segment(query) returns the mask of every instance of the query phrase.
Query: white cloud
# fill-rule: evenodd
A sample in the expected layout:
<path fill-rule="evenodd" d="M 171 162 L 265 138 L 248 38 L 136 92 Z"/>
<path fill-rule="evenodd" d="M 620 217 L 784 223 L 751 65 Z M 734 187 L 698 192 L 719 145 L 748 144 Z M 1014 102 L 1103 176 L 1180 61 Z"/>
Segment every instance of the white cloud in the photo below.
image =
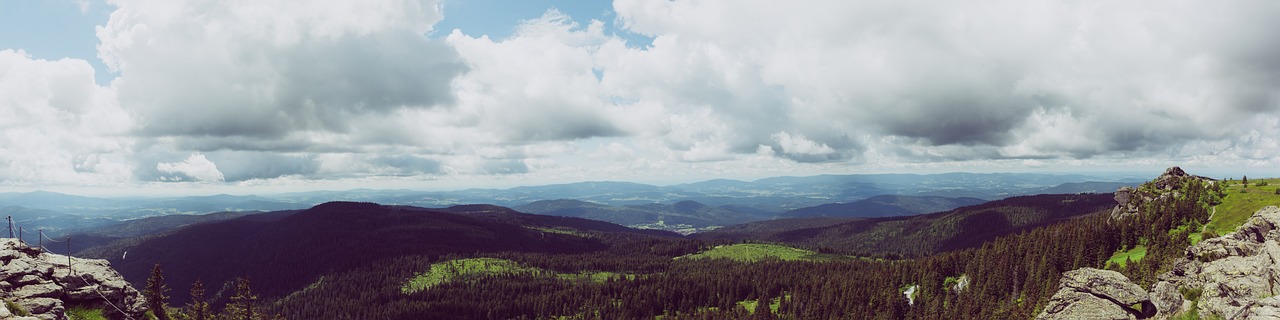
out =
<path fill-rule="evenodd" d="M 116 104 L 113 92 L 94 83 L 94 71 L 86 61 L 75 59 L 65 59 L 53 61 L 33 59 L 22 51 L 0 50 L 0 184 L 22 186 L 63 185 L 108 185 L 129 181 L 132 175 L 127 162 L 130 141 L 122 136 L 132 126 L 132 118 Z"/>
<path fill-rule="evenodd" d="M 215 163 L 209 160 L 202 154 L 192 154 L 185 160 L 181 162 L 165 163 L 157 163 L 156 170 L 163 173 L 171 175 L 160 179 L 167 181 L 187 181 L 191 180 L 200 181 L 224 181 L 224 175 L 218 169 Z"/>
<path fill-rule="evenodd" d="M 230 142 L 218 147 L 237 149 L 255 149 L 264 142 L 302 139 L 304 143 L 323 144 L 331 141 L 306 139 L 328 133 L 344 134 L 360 129 L 350 120 L 372 115 L 387 115 L 406 108 L 429 108 L 452 104 L 451 80 L 466 69 L 453 49 L 424 36 L 441 17 L 437 4 L 431 1 L 393 0 L 323 3 L 285 0 L 261 1 L 224 1 L 202 0 L 169 1 L 119 0 L 108 24 L 98 29 L 100 58 L 122 75 L 111 84 L 118 90 L 122 106 L 137 113 L 141 121 L 136 131 L 144 136 L 212 138 L 227 142 L 253 140 L 253 145 L 240 146 Z"/>

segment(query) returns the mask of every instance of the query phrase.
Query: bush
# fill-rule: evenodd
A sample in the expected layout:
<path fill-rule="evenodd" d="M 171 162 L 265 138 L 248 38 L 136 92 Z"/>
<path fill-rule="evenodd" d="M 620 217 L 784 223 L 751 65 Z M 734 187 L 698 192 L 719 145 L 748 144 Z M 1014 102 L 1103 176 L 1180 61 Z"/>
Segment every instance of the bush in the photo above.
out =
<path fill-rule="evenodd" d="M 1263 180 L 1265 181 L 1260 181 L 1256 183 L 1255 182 L 1255 186 L 1267 186 L 1269 185 L 1267 181 Z"/>

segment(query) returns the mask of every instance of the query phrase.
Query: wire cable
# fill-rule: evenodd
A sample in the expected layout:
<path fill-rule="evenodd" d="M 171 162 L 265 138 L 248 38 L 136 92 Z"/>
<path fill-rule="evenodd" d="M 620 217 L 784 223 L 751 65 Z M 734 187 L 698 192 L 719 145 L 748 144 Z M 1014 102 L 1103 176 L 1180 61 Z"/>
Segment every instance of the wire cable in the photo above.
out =
<path fill-rule="evenodd" d="M 59 241 L 60 240 L 55 240 L 42 233 L 41 232 L 41 236 L 43 236 L 45 240 L 46 239 L 52 242 L 58 243 L 67 241 L 66 240 L 66 239 Z"/>
<path fill-rule="evenodd" d="M 89 281 L 82 276 L 84 275 L 75 273 L 69 264 L 68 269 L 71 273 L 79 278 L 96 293 L 110 306 L 122 315 L 131 320 L 135 320 L 129 314 L 121 309 L 109 300 L 102 292 L 98 290 L 97 286 L 89 286 Z"/>

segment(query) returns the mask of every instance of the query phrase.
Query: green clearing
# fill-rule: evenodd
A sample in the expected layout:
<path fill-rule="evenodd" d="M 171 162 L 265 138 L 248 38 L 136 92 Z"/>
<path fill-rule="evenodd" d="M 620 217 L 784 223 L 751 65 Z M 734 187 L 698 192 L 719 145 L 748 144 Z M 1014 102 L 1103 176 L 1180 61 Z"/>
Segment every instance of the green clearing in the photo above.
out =
<path fill-rule="evenodd" d="M 1126 266 L 1129 261 L 1139 261 L 1147 255 L 1147 246 L 1143 245 L 1138 245 L 1131 249 L 1126 251 L 1114 253 L 1107 261 L 1108 266 L 1113 264 L 1122 267 Z"/>
<path fill-rule="evenodd" d="M 1207 225 L 1206 230 L 1211 230 L 1220 235 L 1232 232 L 1250 218 L 1253 213 L 1264 207 L 1273 205 L 1280 206 L 1280 195 L 1276 194 L 1276 190 L 1280 183 L 1280 179 L 1251 179 L 1247 189 L 1239 180 L 1229 181 L 1222 181 L 1218 183 L 1226 183 L 1225 187 L 1226 195 L 1217 207 L 1212 219 Z M 1267 186 L 1257 186 L 1257 183 L 1265 181 Z"/>
<path fill-rule="evenodd" d="M 735 304 L 744 308 L 749 314 L 754 314 L 757 307 L 760 302 L 759 299 L 754 299 L 748 300 L 739 301 Z M 776 314 L 781 305 L 782 298 L 773 298 L 769 304 L 770 312 Z"/>
<path fill-rule="evenodd" d="M 549 233 L 563 234 L 581 237 L 588 237 L 588 235 L 577 231 L 551 228 L 539 227 L 526 227 L 526 228 L 537 231 Z"/>
<path fill-rule="evenodd" d="M 103 313 L 103 309 L 96 309 L 78 306 L 74 306 L 66 310 L 65 314 L 69 320 L 105 320 L 107 319 Z"/>
<path fill-rule="evenodd" d="M 490 275 L 504 275 L 529 274 L 559 278 L 568 281 L 581 281 L 604 282 L 612 278 L 622 278 L 633 281 L 637 276 L 633 274 L 622 274 L 611 272 L 596 272 L 586 271 L 579 273 L 559 273 L 539 268 L 526 266 L 510 260 L 491 258 L 466 258 L 436 263 L 432 264 L 429 270 L 419 274 L 408 280 L 401 288 L 402 293 L 409 294 L 422 291 L 447 282 L 456 281 L 464 281 Z"/>
<path fill-rule="evenodd" d="M 774 259 L 786 261 L 831 261 L 860 259 L 856 257 L 830 254 L 823 254 L 812 251 L 774 244 L 732 244 L 718 246 L 699 253 L 682 256 L 674 259 L 730 259 L 743 262 L 755 262 L 770 259 Z"/>

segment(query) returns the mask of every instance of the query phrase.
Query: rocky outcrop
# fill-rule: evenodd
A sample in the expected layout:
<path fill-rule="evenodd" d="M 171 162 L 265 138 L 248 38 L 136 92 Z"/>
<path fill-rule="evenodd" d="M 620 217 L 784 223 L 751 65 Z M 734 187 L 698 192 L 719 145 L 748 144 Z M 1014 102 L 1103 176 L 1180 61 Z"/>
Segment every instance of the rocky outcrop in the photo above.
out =
<path fill-rule="evenodd" d="M 1172 270 L 1160 276 L 1152 291 L 1164 300 L 1156 305 L 1162 317 L 1168 317 L 1178 313 L 1197 312 L 1204 318 L 1216 316 L 1231 319 L 1275 319 L 1280 313 L 1280 301 L 1276 297 L 1280 292 L 1280 230 L 1280 208 L 1270 206 L 1255 212 L 1246 223 L 1227 235 L 1205 240 L 1188 248 L 1186 257 L 1174 263 Z M 1184 292 L 1193 293 L 1188 295 L 1178 294 Z"/>
<path fill-rule="evenodd" d="M 102 309 L 109 318 L 122 318 L 126 315 L 133 318 L 140 318 L 146 309 L 142 296 L 131 286 L 105 260 L 72 258 L 62 255 L 46 253 L 11 238 L 0 239 L 0 299 L 13 302 L 38 319 L 66 319 L 65 311 L 68 306 L 81 306 Z M 0 312 L 13 312 L 11 309 Z"/>
<path fill-rule="evenodd" d="M 1150 301 L 1148 293 L 1119 272 L 1089 268 L 1084 268 L 1064 272 L 1059 291 L 1053 295 L 1048 304 L 1037 319 L 1143 319 L 1154 315 L 1155 311 Z"/>
<path fill-rule="evenodd" d="M 1084 268 L 1064 273 L 1060 288 L 1037 319 L 1140 319 L 1148 316 L 1157 319 L 1170 319 L 1193 312 L 1202 318 L 1247 319 L 1280 319 L 1280 208 L 1269 206 L 1254 213 L 1248 221 L 1231 233 L 1215 238 L 1207 239 L 1187 248 L 1185 257 L 1173 263 L 1171 270 L 1159 276 L 1149 292 L 1136 293 L 1142 290 L 1116 272 Z M 1134 301 L 1141 301 L 1142 308 L 1138 308 Z"/>
<path fill-rule="evenodd" d="M 1111 213 L 1111 219 L 1118 220 L 1137 214 L 1143 205 L 1158 198 L 1177 197 L 1185 181 L 1189 179 L 1196 179 L 1206 181 L 1211 186 L 1216 180 L 1206 177 L 1188 174 L 1180 168 L 1175 166 L 1167 169 L 1163 174 L 1139 188 L 1123 187 L 1116 191 L 1114 198 L 1118 203 Z"/>

